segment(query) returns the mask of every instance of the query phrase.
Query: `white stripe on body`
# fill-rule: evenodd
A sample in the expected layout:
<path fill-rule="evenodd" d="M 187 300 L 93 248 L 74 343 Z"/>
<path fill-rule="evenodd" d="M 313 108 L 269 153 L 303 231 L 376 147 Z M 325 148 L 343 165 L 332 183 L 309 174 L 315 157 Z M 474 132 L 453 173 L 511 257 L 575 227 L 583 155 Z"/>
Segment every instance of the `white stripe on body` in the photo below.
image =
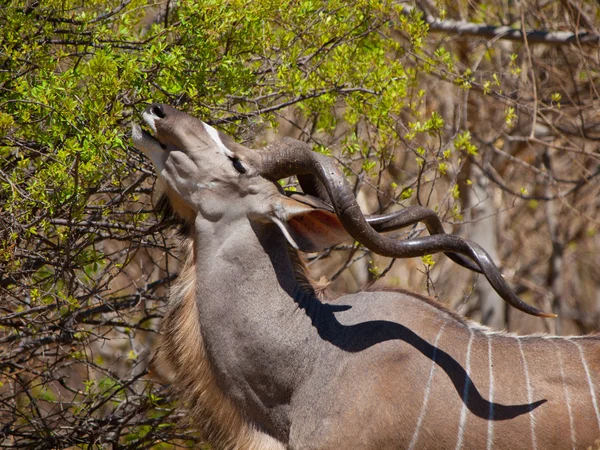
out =
<path fill-rule="evenodd" d="M 470 335 L 467 348 L 466 361 L 465 366 L 466 376 L 465 383 L 463 391 L 463 402 L 461 410 L 460 417 L 457 441 L 456 445 L 455 450 L 461 450 L 463 443 L 463 438 L 466 426 L 467 410 L 467 403 L 469 392 L 471 386 L 470 373 L 470 363 L 471 349 L 474 336 L 473 330 L 469 329 Z"/>
<path fill-rule="evenodd" d="M 579 342 L 574 341 L 570 339 L 569 340 L 578 348 L 580 356 L 586 375 L 594 408 L 598 424 L 599 429 L 600 431 L 600 413 L 598 407 L 595 391 L 594 385 L 591 376 L 589 368 L 584 355 L 583 350 Z"/>
<path fill-rule="evenodd" d="M 528 367 L 522 345 L 521 339 L 517 339 L 518 344 L 520 353 L 524 368 L 525 377 L 528 400 L 529 405 L 533 403 L 533 393 L 531 385 L 529 376 Z M 535 430 L 535 420 L 534 413 L 531 409 L 529 413 L 530 420 L 532 443 L 533 450 L 537 450 L 537 442 Z"/>
<path fill-rule="evenodd" d="M 488 334 L 488 354 L 489 376 L 489 381 L 488 400 L 489 404 L 488 423 L 487 450 L 491 450 L 493 445 L 494 427 L 493 429 L 494 409 L 493 405 L 494 397 L 494 378 L 492 368 L 493 364 L 492 355 L 492 336 Z"/>
<path fill-rule="evenodd" d="M 444 323 L 441 327 L 436 337 L 433 345 L 434 347 L 432 358 L 432 362 L 429 375 L 425 389 L 425 392 L 422 405 L 420 414 L 418 418 L 416 427 L 413 436 L 409 445 L 408 450 L 413 450 L 417 443 L 420 431 L 421 426 L 425 416 L 427 409 L 432 382 L 437 363 L 436 358 L 438 347 L 438 343 L 441 336 L 446 323 Z"/>
<path fill-rule="evenodd" d="M 572 450 L 576 450 L 576 442 L 574 426 L 574 420 L 571 407 L 571 401 L 569 392 L 565 377 L 564 371 L 562 354 L 559 343 L 555 342 L 556 351 L 558 358 L 561 376 L 566 402 L 567 409 L 569 416 L 570 430 L 571 434 Z"/>

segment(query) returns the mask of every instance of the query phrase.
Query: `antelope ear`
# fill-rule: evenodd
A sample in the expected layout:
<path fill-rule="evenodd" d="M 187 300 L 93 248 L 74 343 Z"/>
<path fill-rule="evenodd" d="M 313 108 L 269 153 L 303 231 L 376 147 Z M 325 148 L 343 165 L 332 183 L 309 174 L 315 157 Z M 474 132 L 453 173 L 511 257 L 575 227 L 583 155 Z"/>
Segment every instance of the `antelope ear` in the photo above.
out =
<path fill-rule="evenodd" d="M 350 237 L 335 214 L 329 210 L 317 208 L 286 197 L 280 197 L 275 204 L 271 217 L 272 221 L 277 224 L 290 244 L 295 248 L 307 253 L 320 251 L 338 244 Z"/>

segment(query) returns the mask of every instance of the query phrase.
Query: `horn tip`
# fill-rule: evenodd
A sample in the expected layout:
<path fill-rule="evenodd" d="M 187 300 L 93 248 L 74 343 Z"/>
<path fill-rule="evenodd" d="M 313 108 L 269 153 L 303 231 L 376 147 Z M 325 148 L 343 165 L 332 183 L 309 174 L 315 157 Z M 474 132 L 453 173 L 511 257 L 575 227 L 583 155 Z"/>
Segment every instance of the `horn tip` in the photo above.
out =
<path fill-rule="evenodd" d="M 544 312 L 539 315 L 540 317 L 554 319 L 558 317 L 558 315 L 553 313 L 546 313 Z"/>

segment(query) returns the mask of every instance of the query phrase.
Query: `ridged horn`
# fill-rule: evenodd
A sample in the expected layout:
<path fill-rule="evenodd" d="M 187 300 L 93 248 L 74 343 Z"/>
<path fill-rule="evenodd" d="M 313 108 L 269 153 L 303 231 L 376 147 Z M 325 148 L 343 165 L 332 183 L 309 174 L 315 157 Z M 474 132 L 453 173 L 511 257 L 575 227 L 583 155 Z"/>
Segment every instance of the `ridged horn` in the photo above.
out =
<path fill-rule="evenodd" d="M 468 257 L 477 265 L 495 291 L 510 305 L 524 312 L 536 316 L 553 318 L 557 315 L 544 312 L 523 302 L 511 289 L 486 251 L 478 244 L 455 235 L 447 234 L 437 234 L 406 240 L 395 240 L 380 234 L 367 222 L 354 196 L 350 185 L 338 167 L 334 159 L 312 151 L 308 144 L 294 139 L 286 138 L 270 145 L 268 151 L 260 152 L 260 172 L 263 177 L 274 181 L 294 175 L 312 175 L 324 186 L 333 207 L 340 221 L 346 230 L 354 239 L 373 251 L 383 256 L 398 258 L 418 257 L 439 252 L 460 254 Z"/>

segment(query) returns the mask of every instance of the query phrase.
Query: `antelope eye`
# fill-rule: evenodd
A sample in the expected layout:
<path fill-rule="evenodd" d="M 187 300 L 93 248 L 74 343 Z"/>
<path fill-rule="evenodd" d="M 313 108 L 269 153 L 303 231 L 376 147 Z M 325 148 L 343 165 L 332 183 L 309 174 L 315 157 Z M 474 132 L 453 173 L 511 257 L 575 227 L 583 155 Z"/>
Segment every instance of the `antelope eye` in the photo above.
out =
<path fill-rule="evenodd" d="M 248 171 L 247 170 L 239 159 L 235 158 L 232 158 L 232 163 L 235 170 L 242 174 L 246 173 Z"/>

